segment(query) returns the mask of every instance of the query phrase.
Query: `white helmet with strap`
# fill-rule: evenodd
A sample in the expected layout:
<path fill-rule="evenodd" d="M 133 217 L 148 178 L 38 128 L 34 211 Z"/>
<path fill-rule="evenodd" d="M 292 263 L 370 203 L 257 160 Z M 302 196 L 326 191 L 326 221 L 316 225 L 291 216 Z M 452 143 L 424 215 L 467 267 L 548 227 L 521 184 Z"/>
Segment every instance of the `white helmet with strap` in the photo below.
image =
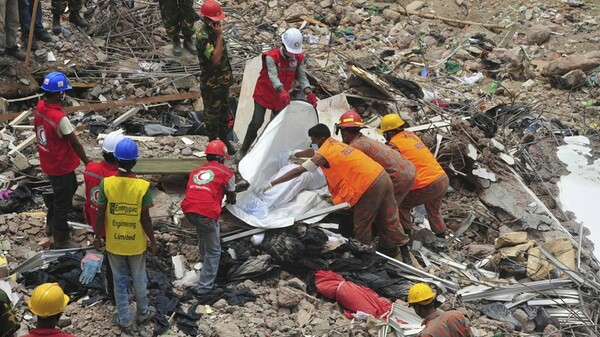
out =
<path fill-rule="evenodd" d="M 284 45 L 287 51 L 294 54 L 298 54 L 302 53 L 302 46 L 303 36 L 300 30 L 296 28 L 290 28 L 284 32 L 284 33 L 281 37 Z"/>

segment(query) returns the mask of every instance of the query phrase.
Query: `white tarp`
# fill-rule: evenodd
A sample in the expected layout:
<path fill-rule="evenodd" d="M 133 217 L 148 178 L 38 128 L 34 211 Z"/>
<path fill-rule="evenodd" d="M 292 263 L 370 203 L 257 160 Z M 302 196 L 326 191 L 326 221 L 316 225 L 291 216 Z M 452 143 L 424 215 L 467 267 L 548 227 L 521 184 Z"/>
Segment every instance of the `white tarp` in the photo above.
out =
<path fill-rule="evenodd" d="M 259 74 L 262 67 L 261 55 L 247 61 L 244 69 L 243 80 L 239 97 L 239 101 L 236 112 L 236 116 L 234 124 L 234 131 L 241 144 L 245 136 L 249 124 L 252 118 L 254 109 L 254 101 L 252 97 Z M 270 110 L 267 110 L 265 117 L 265 121 L 270 120 Z M 264 129 L 264 125 L 258 131 L 258 135 Z"/>
<path fill-rule="evenodd" d="M 228 210 L 235 216 L 252 226 L 262 228 L 280 228 L 292 225 L 296 216 L 302 215 L 312 210 L 328 207 L 328 203 L 324 202 L 319 195 L 326 192 L 326 188 L 315 191 L 301 191 L 293 201 L 270 210 L 265 217 L 259 218 L 242 210 L 247 202 L 251 202 L 256 190 L 278 173 L 281 167 L 280 162 L 280 157 L 289 155 L 292 150 L 309 148 L 310 142 L 307 130 L 318 123 L 316 112 L 311 105 L 303 101 L 292 101 L 290 105 L 279 113 L 266 127 L 264 131 L 259 137 L 255 145 L 241 161 L 238 166 L 239 173 L 250 183 L 251 188 L 247 191 L 238 194 L 238 204 L 227 206 Z M 310 222 L 316 222 L 323 217 L 310 219 Z"/>

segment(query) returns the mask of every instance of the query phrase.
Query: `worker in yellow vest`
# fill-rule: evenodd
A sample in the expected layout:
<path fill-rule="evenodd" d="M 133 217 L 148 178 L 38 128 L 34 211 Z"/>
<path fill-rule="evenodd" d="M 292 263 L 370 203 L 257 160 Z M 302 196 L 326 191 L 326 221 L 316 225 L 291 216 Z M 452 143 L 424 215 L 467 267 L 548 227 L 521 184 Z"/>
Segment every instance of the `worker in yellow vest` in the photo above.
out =
<path fill-rule="evenodd" d="M 313 156 L 310 160 L 305 161 L 302 165 L 289 171 L 280 177 L 266 184 L 260 189 L 259 193 L 268 190 L 274 185 L 288 181 L 307 171 L 315 172 L 320 166 L 325 175 L 334 205 L 347 202 L 354 208 L 354 231 L 356 239 L 365 244 L 372 244 L 372 226 L 376 227 L 379 238 L 378 250 L 386 255 L 406 260 L 408 256 L 408 236 L 404 233 L 398 218 L 398 208 L 394 198 L 394 191 L 392 181 L 382 166 L 360 151 L 332 138 L 329 128 L 323 124 L 318 124 L 307 131 L 314 147 L 318 147 L 317 151 L 310 149 L 294 154 L 298 157 Z"/>
<path fill-rule="evenodd" d="M 133 321 L 129 306 L 128 286 L 131 275 L 137 306 L 137 324 L 143 324 L 148 322 L 156 310 L 148 305 L 147 291 L 146 259 L 145 254 L 147 247 L 146 236 L 150 243 L 149 247 L 152 255 L 156 255 L 157 249 L 149 208 L 153 206 L 153 202 L 149 182 L 135 177 L 131 171 L 137 162 L 138 156 L 138 148 L 136 143 L 128 137 L 118 143 L 114 152 L 114 156 L 118 161 L 118 175 L 104 178 L 100 184 L 97 205 L 99 209 L 96 223 L 94 244 L 97 250 L 101 247 L 103 229 L 106 229 L 106 248 L 109 261 L 113 273 L 114 293 L 117 311 L 114 322 L 124 331 L 132 331 Z"/>
<path fill-rule="evenodd" d="M 398 114 L 389 114 L 382 117 L 380 131 L 384 136 L 391 146 L 412 162 L 417 171 L 414 185 L 400 206 L 399 213 L 401 223 L 406 231 L 412 230 L 411 209 L 419 205 L 424 204 L 431 229 L 439 238 L 444 238 L 447 229 L 440 211 L 443 198 L 449 186 L 449 178 L 431 152 L 417 135 L 405 129 L 405 123 Z"/>

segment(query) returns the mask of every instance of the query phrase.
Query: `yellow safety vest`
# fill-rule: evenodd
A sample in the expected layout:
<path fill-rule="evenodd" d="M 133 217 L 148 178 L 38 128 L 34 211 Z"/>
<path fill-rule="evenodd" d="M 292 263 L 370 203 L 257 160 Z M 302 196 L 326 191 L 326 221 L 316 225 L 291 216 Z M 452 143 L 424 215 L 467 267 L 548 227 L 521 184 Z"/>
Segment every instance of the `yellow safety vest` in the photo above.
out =
<path fill-rule="evenodd" d="M 142 179 L 117 176 L 104 178 L 104 193 L 107 199 L 106 216 L 106 248 L 108 252 L 117 255 L 129 256 L 142 254 L 146 249 L 146 237 L 141 223 L 142 201 L 143 197 L 148 190 L 150 183 Z"/>

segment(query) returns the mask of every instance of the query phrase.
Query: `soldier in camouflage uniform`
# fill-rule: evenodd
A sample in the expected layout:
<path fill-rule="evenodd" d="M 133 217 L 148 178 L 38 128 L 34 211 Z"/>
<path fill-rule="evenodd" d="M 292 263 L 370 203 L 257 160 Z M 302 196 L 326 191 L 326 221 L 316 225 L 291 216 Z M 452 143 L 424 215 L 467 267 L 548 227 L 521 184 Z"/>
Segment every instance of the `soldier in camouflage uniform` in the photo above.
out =
<path fill-rule="evenodd" d="M 233 82 L 232 69 L 230 64 L 221 24 L 224 16 L 219 4 L 212 0 L 207 0 L 201 7 L 200 13 L 203 17 L 203 24 L 195 36 L 195 40 L 201 73 L 200 78 L 200 87 L 204 105 L 204 118 L 207 135 L 211 141 L 218 138 L 225 143 L 229 154 L 234 154 L 236 151 L 227 138 L 229 132 L 227 119 L 229 110 L 228 98 L 229 94 L 229 88 Z"/>
<path fill-rule="evenodd" d="M 167 35 L 171 37 L 173 42 L 173 56 L 182 56 L 182 51 L 180 43 L 179 33 L 181 32 L 183 36 L 183 47 L 192 53 L 196 52 L 192 37 L 194 33 L 194 24 L 196 17 L 193 7 L 193 0 L 159 0 L 159 4 L 163 23 L 167 33 Z"/>
<path fill-rule="evenodd" d="M 68 5 L 69 11 L 69 21 L 78 26 L 84 28 L 88 27 L 89 23 L 82 17 L 81 17 L 79 13 L 82 8 L 83 4 L 83 0 L 52 0 L 51 3 L 53 18 L 52 33 L 59 35 L 62 31 L 62 27 L 60 22 L 61 18 L 60 16 L 62 15 L 67 7 Z"/>
<path fill-rule="evenodd" d="M 0 289 L 0 337 L 5 337 L 12 336 L 20 328 L 20 324 L 15 315 L 12 304 L 7 295 L 4 291 Z"/>

